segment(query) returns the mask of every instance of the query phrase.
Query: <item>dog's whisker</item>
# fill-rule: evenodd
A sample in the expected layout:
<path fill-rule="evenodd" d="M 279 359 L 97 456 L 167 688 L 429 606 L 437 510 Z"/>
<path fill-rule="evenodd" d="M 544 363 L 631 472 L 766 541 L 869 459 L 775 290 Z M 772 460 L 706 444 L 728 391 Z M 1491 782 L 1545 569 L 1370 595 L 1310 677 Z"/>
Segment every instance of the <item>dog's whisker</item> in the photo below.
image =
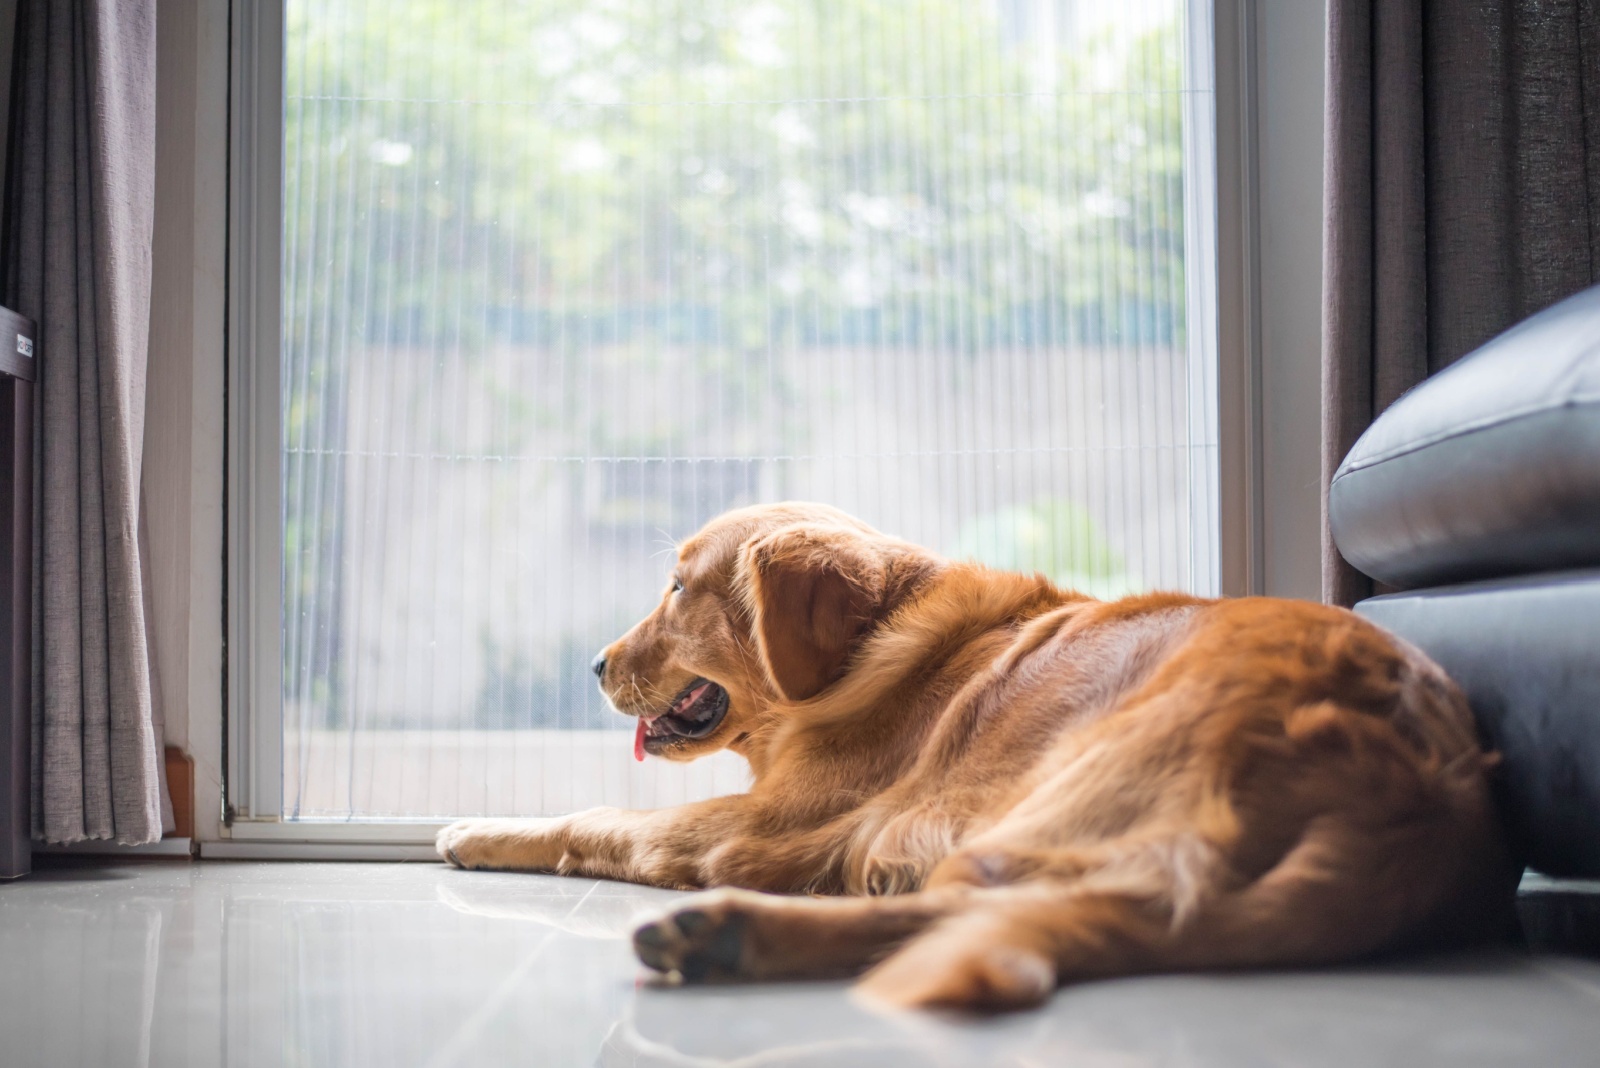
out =
<path fill-rule="evenodd" d="M 661 535 L 661 539 L 656 539 L 653 544 L 665 546 L 651 555 L 651 560 L 670 552 L 676 553 L 682 543 L 672 538 L 669 533 L 658 527 L 654 531 Z"/>

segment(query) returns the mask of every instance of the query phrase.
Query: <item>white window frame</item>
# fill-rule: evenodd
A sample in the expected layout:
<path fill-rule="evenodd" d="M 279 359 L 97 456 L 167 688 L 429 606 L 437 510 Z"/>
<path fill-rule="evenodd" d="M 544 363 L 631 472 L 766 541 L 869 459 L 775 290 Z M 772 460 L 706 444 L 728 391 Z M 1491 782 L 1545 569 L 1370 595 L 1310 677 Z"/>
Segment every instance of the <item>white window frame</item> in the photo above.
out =
<path fill-rule="evenodd" d="M 284 10 L 283 0 L 232 0 L 230 7 L 228 242 L 226 536 L 226 624 L 224 833 L 259 830 L 254 825 L 281 822 L 282 792 L 281 590 L 280 352 Z M 263 102 L 277 100 L 276 110 Z"/>
<path fill-rule="evenodd" d="M 373 859 L 427 856 L 438 821 L 283 821 L 281 658 L 281 491 L 279 398 L 284 20 L 284 0 L 231 0 L 230 16 L 226 450 L 226 653 L 224 822 L 220 841 L 201 844 L 204 856 L 277 858 L 315 856 Z M 1320 53 L 1314 129 L 1305 122 L 1306 93 L 1290 97 L 1303 114 L 1277 115 L 1277 94 L 1262 96 L 1258 59 L 1268 55 L 1261 30 L 1321 49 L 1321 5 L 1287 5 L 1269 15 L 1259 0 L 1189 0 L 1192 10 L 1212 9 L 1212 46 L 1209 53 L 1192 33 L 1188 61 L 1197 74 L 1208 65 L 1215 77 L 1215 110 L 1193 115 L 1185 130 L 1215 129 L 1216 174 L 1185 167 L 1190 247 L 1217 264 L 1214 295 L 1191 289 L 1191 306 L 1217 308 L 1209 330 L 1193 331 L 1216 347 L 1215 379 L 1202 389 L 1192 419 L 1216 420 L 1219 527 L 1197 545 L 1218 537 L 1216 584 L 1225 595 L 1272 593 L 1314 595 L 1316 546 L 1269 543 L 1274 514 L 1298 516 L 1316 504 L 1316 471 L 1299 468 L 1267 478 L 1263 457 L 1290 436 L 1293 455 L 1304 456 L 1317 428 L 1317 396 L 1305 390 L 1307 353 L 1315 360 L 1316 325 L 1303 312 L 1316 294 L 1297 293 L 1298 319 L 1262 307 L 1263 277 L 1289 265 L 1302 278 L 1308 262 L 1320 265 L 1320 246 L 1262 242 L 1263 127 L 1290 132 L 1272 143 L 1264 177 L 1304 184 L 1308 150 L 1320 168 Z M 1269 368 L 1293 367 L 1296 389 L 1265 391 Z M 1306 73 L 1267 61 L 1273 78 L 1304 78 Z M 1204 356 L 1204 342 L 1191 345 L 1191 360 Z M 1211 281 L 1191 274 L 1191 288 Z M 1215 214 L 1199 209 L 1214 201 Z"/>

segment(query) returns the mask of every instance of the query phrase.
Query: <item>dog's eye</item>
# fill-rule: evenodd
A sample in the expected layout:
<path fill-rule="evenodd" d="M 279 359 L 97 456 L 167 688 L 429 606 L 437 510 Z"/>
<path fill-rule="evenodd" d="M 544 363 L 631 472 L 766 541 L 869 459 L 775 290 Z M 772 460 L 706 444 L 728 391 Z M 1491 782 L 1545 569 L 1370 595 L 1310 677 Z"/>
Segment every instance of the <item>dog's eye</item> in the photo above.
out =
<path fill-rule="evenodd" d="M 675 574 L 672 578 L 672 593 L 678 593 L 683 591 L 684 587 L 682 578 Z"/>

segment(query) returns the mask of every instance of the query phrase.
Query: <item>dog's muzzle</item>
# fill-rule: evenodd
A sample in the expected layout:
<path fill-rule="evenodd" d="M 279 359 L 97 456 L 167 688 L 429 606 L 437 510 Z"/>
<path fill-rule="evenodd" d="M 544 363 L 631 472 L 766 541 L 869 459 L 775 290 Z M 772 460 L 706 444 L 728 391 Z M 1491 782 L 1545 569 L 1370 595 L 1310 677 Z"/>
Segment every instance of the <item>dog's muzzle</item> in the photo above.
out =
<path fill-rule="evenodd" d="M 674 700 L 668 711 L 652 717 L 639 717 L 635 740 L 635 757 L 642 761 L 646 754 L 658 754 L 681 740 L 693 740 L 707 737 L 720 726 L 728 710 L 728 694 L 721 686 L 699 677 L 685 687 Z"/>

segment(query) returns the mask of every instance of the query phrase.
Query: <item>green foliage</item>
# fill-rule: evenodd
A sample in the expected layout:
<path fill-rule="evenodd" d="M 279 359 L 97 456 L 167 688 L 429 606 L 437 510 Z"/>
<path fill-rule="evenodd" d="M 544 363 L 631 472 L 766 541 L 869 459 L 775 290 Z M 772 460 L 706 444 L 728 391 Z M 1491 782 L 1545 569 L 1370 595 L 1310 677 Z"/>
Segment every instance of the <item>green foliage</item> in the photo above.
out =
<path fill-rule="evenodd" d="M 1182 333 L 1182 157 L 1177 26 L 1164 27 L 1130 44 L 1107 39 L 1056 57 L 1044 77 L 1029 50 L 1003 41 L 1001 22 L 972 0 L 714 0 L 683 6 L 627 0 L 559 0 L 491 5 L 444 0 L 368 3 L 300 0 L 290 4 L 286 174 L 287 244 L 292 285 L 288 336 L 314 347 L 340 344 L 339 327 L 372 340 L 474 346 L 490 333 L 575 349 L 623 337 L 691 341 L 710 350 L 750 354 L 789 340 L 971 346 L 1062 340 L 1171 342 Z"/>
<path fill-rule="evenodd" d="M 1124 562 L 1086 511 L 1071 502 L 1057 498 L 1042 498 L 1030 504 L 1003 508 L 980 516 L 962 526 L 949 556 L 970 559 L 1002 570 L 1043 574 L 1059 585 L 1102 598 L 1119 597 L 1138 590 L 1139 584 L 1126 573 Z"/>

